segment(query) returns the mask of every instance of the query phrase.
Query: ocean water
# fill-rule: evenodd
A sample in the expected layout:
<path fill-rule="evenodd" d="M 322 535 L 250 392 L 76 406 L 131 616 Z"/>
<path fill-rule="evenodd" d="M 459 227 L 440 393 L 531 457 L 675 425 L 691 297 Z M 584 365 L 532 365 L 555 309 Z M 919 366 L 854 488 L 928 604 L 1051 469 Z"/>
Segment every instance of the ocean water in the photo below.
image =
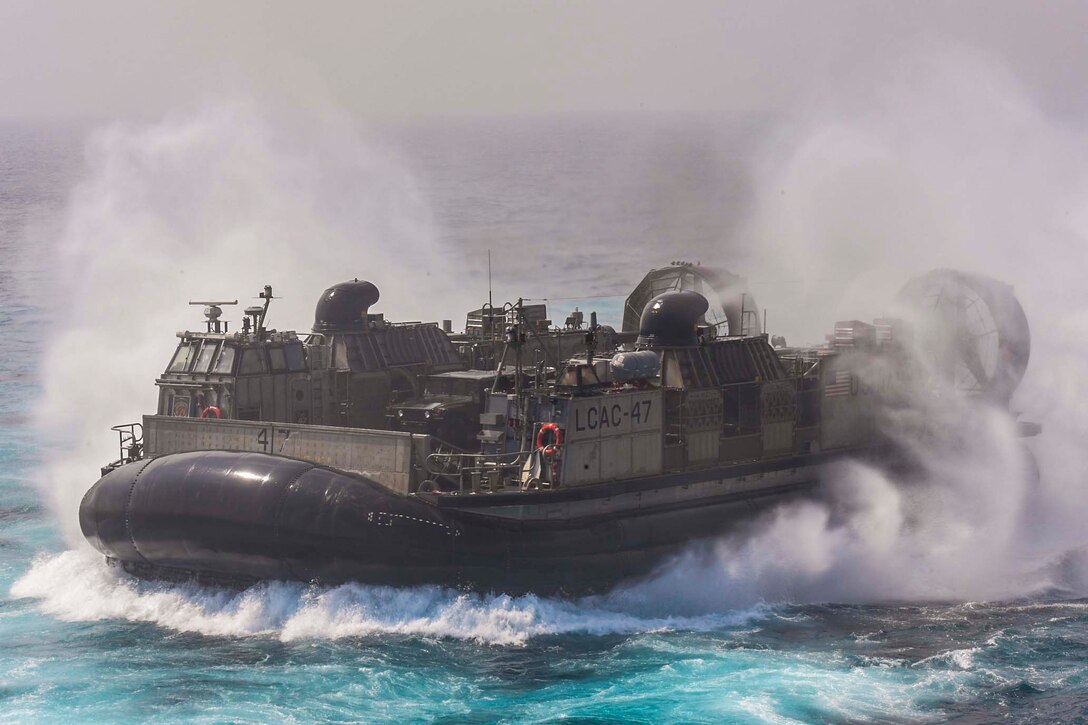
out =
<path fill-rule="evenodd" d="M 181 289 L 207 278 L 208 262 L 189 253 L 253 255 L 246 234 L 290 246 L 313 227 L 293 227 L 280 196 L 253 200 L 266 185 L 284 184 L 291 197 L 336 195 L 324 182 L 302 182 L 296 155 L 282 162 L 278 143 L 230 148 L 246 165 L 264 159 L 259 178 L 239 180 L 220 169 L 221 134 L 214 116 L 166 128 L 0 127 L 0 602 L 0 720 L 14 722 L 963 722 L 1084 722 L 1088 717 L 1088 607 L 1076 548 L 1009 545 L 978 521 L 975 540 L 966 526 L 936 554 L 909 537 L 888 539 L 887 498 L 860 501 L 853 522 L 830 524 L 816 508 L 785 511 L 761 530 L 676 562 L 671 571 L 605 595 L 573 599 L 350 585 L 330 588 L 271 582 L 244 591 L 140 582 L 106 566 L 97 554 L 70 536 L 79 497 L 114 450 L 101 420 L 122 423 L 131 412 L 124 390 L 147 390 L 171 351 L 174 320 L 129 321 L 158 311 L 154 294 L 172 274 L 189 274 Z M 332 186 L 397 198 L 364 214 L 306 204 L 301 215 L 332 216 L 322 228 L 333 240 L 340 225 L 353 234 L 379 218 L 378 231 L 401 241 L 394 251 L 331 246 L 335 260 L 314 263 L 325 278 L 355 266 L 372 267 L 407 254 L 413 275 L 459 263 L 476 301 L 486 287 L 486 249 L 493 249 L 493 285 L 501 296 L 553 294 L 569 306 L 585 295 L 606 314 L 645 268 L 712 251 L 707 242 L 733 236 L 752 193 L 741 153 L 752 131 L 687 120 L 616 124 L 615 120 L 555 121 L 372 132 L 366 143 L 382 138 L 380 159 L 347 155 L 371 171 L 361 180 L 342 168 Z M 1024 560 L 1012 569 L 974 558 L 962 570 L 944 570 L 941 563 L 987 547 Z M 959 450 L 955 476 L 979 474 L 992 489 L 998 474 Z M 281 241 L 273 229 L 239 222 L 237 207 L 267 214 L 291 232 Z M 389 306 L 425 292 L 390 278 Z M 274 261 L 254 274 L 279 280 L 292 272 Z M 304 328 L 306 300 L 284 301 Z M 119 344 L 136 359 L 128 369 L 110 354 Z M 203 192 L 209 186 L 228 198 L 228 214 Z M 218 239 L 213 251 L 190 246 L 200 234 Z M 970 501 L 1003 526 L 1004 508 L 991 509 Z M 107 272 L 118 269 L 131 280 L 122 290 Z M 742 263 L 752 252 L 739 246 L 728 257 Z M 183 309 L 188 292 L 162 304 Z M 134 269 L 132 256 L 152 262 Z"/>

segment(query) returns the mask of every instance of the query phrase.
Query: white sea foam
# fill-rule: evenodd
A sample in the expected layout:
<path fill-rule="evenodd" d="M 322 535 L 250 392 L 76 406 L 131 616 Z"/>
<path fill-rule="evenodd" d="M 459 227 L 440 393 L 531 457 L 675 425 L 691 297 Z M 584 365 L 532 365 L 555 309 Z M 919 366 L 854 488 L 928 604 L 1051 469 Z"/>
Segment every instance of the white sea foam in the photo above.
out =
<path fill-rule="evenodd" d="M 974 668 L 976 656 L 984 650 L 980 647 L 972 647 L 949 650 L 930 656 L 913 663 L 913 667 L 927 666 L 934 662 L 945 663 L 955 668 L 962 670 L 970 670 Z"/>
<path fill-rule="evenodd" d="M 748 606 L 758 601 L 819 602 L 867 602 L 897 600 L 988 600 L 1014 597 L 1051 590 L 1055 585 L 1054 568 L 1022 554 L 1022 507 L 1028 484 L 1024 452 L 1015 438 L 1011 422 L 1000 410 L 973 408 L 954 411 L 955 421 L 968 427 L 960 434 L 928 440 L 923 462 L 911 481 L 900 481 L 871 465 L 848 461 L 828 470 L 825 498 L 786 504 L 718 542 L 689 550 L 649 579 L 628 588 L 626 595 L 648 603 L 669 597 L 680 588 L 690 590 L 683 603 L 689 612 Z M 931 415 L 952 415 L 946 406 Z"/>
<path fill-rule="evenodd" d="M 1088 382 L 1088 300 L 1083 283 L 1088 245 L 1088 143 L 1083 132 L 1046 113 L 1009 73 L 989 59 L 960 48 L 907 57 L 894 75 L 874 86 L 837 88 L 826 104 L 784 125 L 757 165 L 756 203 L 747 235 L 759 242 L 760 270 L 750 273 L 762 301 L 774 300 L 771 329 L 799 342 L 830 330 L 835 320 L 881 316 L 905 279 L 934 267 L 958 267 L 1012 282 L 1032 327 L 1032 360 L 1011 407 L 1043 425 L 1042 436 L 1023 444 L 1008 414 L 951 394 L 941 398 L 918 394 L 911 414 L 888 419 L 887 430 L 920 461 L 910 478 L 851 462 L 830 473 L 826 500 L 785 506 L 712 548 L 689 552 L 637 591 L 640 597 L 666 596 L 684 582 L 698 582 L 706 608 L 764 600 L 863 602 L 891 600 L 978 600 L 1019 597 L 1060 590 L 1074 595 L 1088 593 L 1088 530 L 1081 519 L 1088 505 L 1088 410 L 1082 390 Z M 1029 451 L 1036 456 L 1041 476 L 1035 477 Z"/>
<path fill-rule="evenodd" d="M 960 266 L 1013 282 L 1032 326 L 1032 362 L 1013 407 L 1044 426 L 1043 436 L 1030 442 L 1043 475 L 1036 483 L 1007 414 L 960 400 L 894 422 L 899 439 L 924 462 L 916 480 L 905 481 L 862 463 L 843 464 L 830 478 L 828 501 L 787 505 L 711 547 L 697 546 L 644 583 L 626 587 L 591 605 L 617 608 L 600 619 L 582 606 L 529 598 L 464 598 L 437 590 L 411 590 L 406 603 L 384 590 L 341 588 L 316 593 L 271 585 L 242 595 L 140 587 L 93 573 L 76 582 L 107 594 L 89 608 L 135 596 L 134 607 L 117 607 L 117 614 L 182 625 L 154 608 L 162 597 L 182 596 L 177 606 L 212 630 L 273 632 L 286 637 L 326 632 L 408 631 L 504 641 L 565 628 L 654 627 L 668 616 L 697 617 L 762 602 L 1004 599 L 1053 590 L 1088 592 L 1088 531 L 1081 520 L 1088 505 L 1088 404 L 1082 392 L 1088 380 L 1088 304 L 1083 289 L 1088 230 L 1088 146 L 1082 133 L 1048 116 L 1009 74 L 980 58 L 959 51 L 908 59 L 896 75 L 878 88 L 846 89 L 817 113 L 785 126 L 756 166 L 756 208 L 746 235 L 761 242 L 761 268 L 746 271 L 772 309 L 771 324 L 796 343 L 829 330 L 835 319 L 880 315 L 892 292 L 910 275 L 937 266 Z M 339 276 L 345 259 L 430 258 L 437 240 L 408 178 L 341 128 L 311 148 L 252 112 L 231 107 L 139 128 L 115 127 L 101 133 L 90 147 L 88 179 L 74 194 L 59 252 L 59 277 L 75 289 L 71 317 L 50 342 L 45 367 L 45 396 L 38 408 L 45 430 L 74 433 L 77 452 L 51 462 L 45 486 L 73 539 L 76 505 L 92 471 L 111 453 L 107 426 L 148 410 L 149 381 L 162 366 L 162 331 L 189 321 L 177 301 L 193 295 L 259 288 L 273 265 L 295 285 L 290 304 L 305 311 L 315 290 Z M 37 564 L 17 588 L 20 592 L 68 559 Z M 402 281 L 394 307 L 410 312 L 422 308 Z M 309 241 L 320 238 L 336 243 L 313 267 Z M 70 600 L 40 584 L 35 590 L 49 608 Z M 382 606 L 387 599 L 408 614 L 393 616 Z M 176 269 L 181 281 L 164 284 L 164 270 Z M 123 346 L 115 344 L 121 320 L 126 326 Z M 78 595 L 63 616 L 78 616 Z"/>
<path fill-rule="evenodd" d="M 67 621 L 123 620 L 152 623 L 174 630 L 216 636 L 251 636 L 274 637 L 284 641 L 353 638 L 392 634 L 461 639 L 496 645 L 522 645 L 534 637 L 567 633 L 608 634 L 677 630 L 706 630 L 741 624 L 765 613 L 763 608 L 691 617 L 675 616 L 664 606 L 656 614 L 625 609 L 623 601 L 602 597 L 571 600 L 533 596 L 479 595 L 434 586 L 401 588 L 355 584 L 327 587 L 281 582 L 263 583 L 241 591 L 206 586 L 141 582 L 105 564 L 102 556 L 85 548 L 39 558 L 11 589 L 12 598 L 37 600 L 42 611 Z"/>
<path fill-rule="evenodd" d="M 470 309 L 459 256 L 444 247 L 422 194 L 398 157 L 342 118 L 316 114 L 302 121 L 239 101 L 172 116 L 155 123 L 115 123 L 96 130 L 87 141 L 85 175 L 71 193 L 57 240 L 38 249 L 40 267 L 50 269 L 36 302 L 53 310 L 56 318 L 44 345 L 40 374 L 43 393 L 35 408 L 37 426 L 51 446 L 66 453 L 47 460 L 39 483 L 71 543 L 82 540 L 76 521 L 77 505 L 99 466 L 117 457 L 117 440 L 108 427 L 137 419 L 155 408 L 154 379 L 169 358 L 172 335 L 179 329 L 202 329 L 200 308 L 186 306 L 190 299 L 238 299 L 241 305 L 223 310 L 235 330 L 243 308 L 269 282 L 279 298 L 271 307 L 269 323 L 277 329 L 307 330 L 318 295 L 329 285 L 354 277 L 370 277 L 382 291 L 378 308 L 394 310 L 400 319 L 433 319 L 441 314 L 438 299 L 458 310 Z"/>

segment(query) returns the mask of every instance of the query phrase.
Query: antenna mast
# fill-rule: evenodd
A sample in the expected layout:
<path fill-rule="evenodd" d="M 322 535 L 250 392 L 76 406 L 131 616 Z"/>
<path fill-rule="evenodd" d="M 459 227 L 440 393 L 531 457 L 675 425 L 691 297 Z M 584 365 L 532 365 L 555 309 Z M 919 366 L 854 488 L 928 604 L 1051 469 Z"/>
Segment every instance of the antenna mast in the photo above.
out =
<path fill-rule="evenodd" d="M 492 291 L 491 251 L 489 247 L 488 252 L 488 304 L 488 327 L 493 340 L 495 336 Z"/>

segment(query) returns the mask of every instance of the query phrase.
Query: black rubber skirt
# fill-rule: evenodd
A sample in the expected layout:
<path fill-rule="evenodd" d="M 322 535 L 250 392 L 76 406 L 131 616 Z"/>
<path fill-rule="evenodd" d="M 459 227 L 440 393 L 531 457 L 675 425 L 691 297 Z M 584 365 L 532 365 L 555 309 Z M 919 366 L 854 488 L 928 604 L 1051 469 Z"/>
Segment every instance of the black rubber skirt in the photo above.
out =
<path fill-rule="evenodd" d="M 171 579 L 195 578 L 239 583 L 270 579 L 336 584 L 349 581 L 395 585 L 435 584 L 512 592 L 587 592 L 604 590 L 625 578 L 647 573 L 696 537 L 713 535 L 745 521 L 781 496 L 750 497 L 637 514 L 526 522 L 490 515 L 484 505 L 463 509 L 413 496 L 400 496 L 364 477 L 296 460 L 257 453 L 203 451 L 171 455 L 121 466 L 100 479 L 85 495 L 78 515 L 87 540 L 112 561 L 139 575 Z"/>

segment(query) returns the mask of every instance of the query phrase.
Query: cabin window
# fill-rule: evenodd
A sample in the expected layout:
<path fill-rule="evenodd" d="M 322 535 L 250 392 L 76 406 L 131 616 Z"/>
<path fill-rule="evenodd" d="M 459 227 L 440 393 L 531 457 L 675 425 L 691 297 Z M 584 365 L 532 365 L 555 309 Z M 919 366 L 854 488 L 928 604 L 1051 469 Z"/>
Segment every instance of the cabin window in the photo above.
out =
<path fill-rule="evenodd" d="M 264 373 L 268 371 L 267 361 L 263 350 L 259 348 L 248 348 L 243 350 L 240 372 L 241 375 L 257 374 Z"/>
<path fill-rule="evenodd" d="M 225 345 L 214 368 L 214 373 L 228 375 L 232 373 L 233 366 L 236 348 Z"/>
<path fill-rule="evenodd" d="M 269 355 L 271 363 L 272 372 L 283 372 L 287 370 L 287 362 L 284 349 L 280 347 L 274 347 L 269 349 Z"/>
<path fill-rule="evenodd" d="M 289 369 L 294 372 L 305 370 L 305 363 L 303 355 L 302 345 L 297 343 L 289 345 L 284 348 Z"/>
<path fill-rule="evenodd" d="M 185 372 L 191 359 L 194 345 L 188 342 L 182 342 L 179 346 L 168 368 L 168 372 Z"/>
<path fill-rule="evenodd" d="M 205 373 L 209 372 L 216 353 L 219 347 L 219 343 L 211 340 L 205 340 L 203 344 L 193 372 L 198 372 Z"/>

